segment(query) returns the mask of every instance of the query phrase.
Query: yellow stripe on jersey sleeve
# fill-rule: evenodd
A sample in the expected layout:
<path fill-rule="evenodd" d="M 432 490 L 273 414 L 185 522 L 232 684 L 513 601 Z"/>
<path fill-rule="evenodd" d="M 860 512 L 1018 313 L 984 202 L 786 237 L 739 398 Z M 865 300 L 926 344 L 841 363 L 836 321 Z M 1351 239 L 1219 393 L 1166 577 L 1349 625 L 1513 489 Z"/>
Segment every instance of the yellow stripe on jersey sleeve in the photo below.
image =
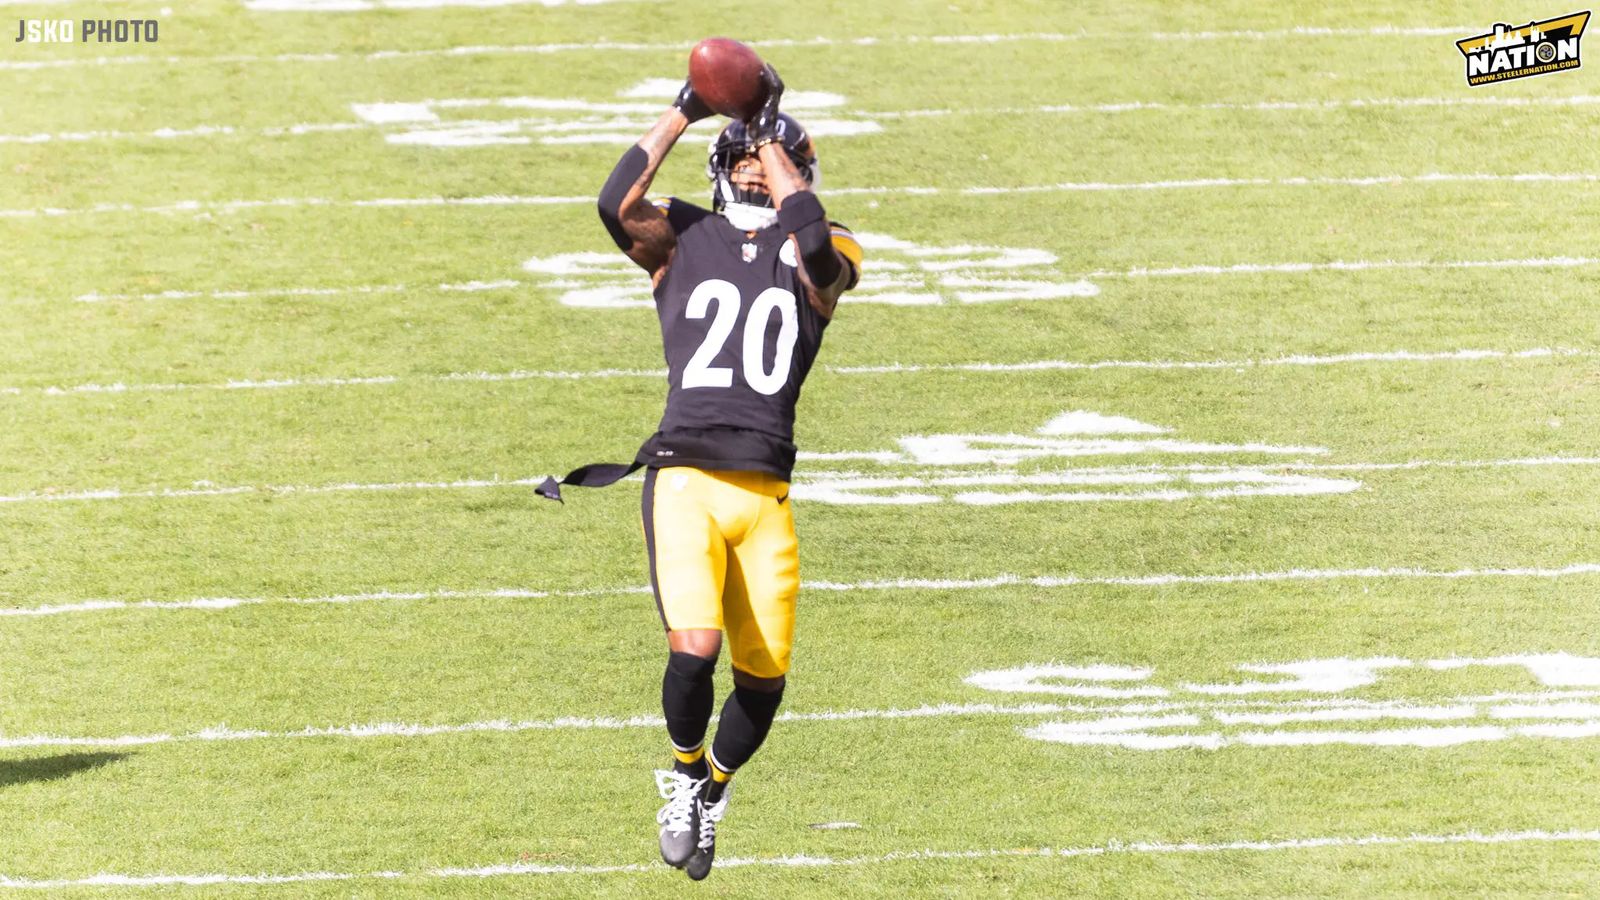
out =
<path fill-rule="evenodd" d="M 831 223 L 831 244 L 850 264 L 851 274 L 845 289 L 851 290 L 859 283 L 862 270 L 863 252 L 862 248 L 851 231 L 844 226 L 837 223 Z"/>
<path fill-rule="evenodd" d="M 852 233 L 844 227 L 835 225 L 832 230 L 831 236 L 833 245 L 838 252 L 851 262 L 859 276 L 863 260 L 863 251 L 860 245 Z"/>

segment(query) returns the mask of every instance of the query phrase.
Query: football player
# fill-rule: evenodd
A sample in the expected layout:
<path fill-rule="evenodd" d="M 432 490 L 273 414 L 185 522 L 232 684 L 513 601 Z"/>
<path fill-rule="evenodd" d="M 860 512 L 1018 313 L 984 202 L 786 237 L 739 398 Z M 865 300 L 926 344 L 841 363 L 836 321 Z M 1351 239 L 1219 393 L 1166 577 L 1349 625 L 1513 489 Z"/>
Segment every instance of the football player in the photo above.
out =
<path fill-rule="evenodd" d="M 612 483 L 640 466 L 647 467 L 641 511 L 650 577 L 668 648 L 661 703 L 674 756 L 673 768 L 655 772 L 664 805 L 657 814 L 662 859 L 698 880 L 707 877 L 714 857 L 716 827 L 728 810 L 730 779 L 765 740 L 780 703 L 789 666 L 800 570 L 789 483 L 796 452 L 793 437 L 795 405 L 841 294 L 858 283 L 862 250 L 848 229 L 828 219 L 815 192 L 820 174 L 811 141 L 799 122 L 778 110 L 784 85 L 769 64 L 764 71 L 768 100 L 750 121 L 733 121 L 711 142 L 707 170 L 713 193 L 711 210 L 676 199 L 653 204 L 645 196 L 665 157 L 690 124 L 713 114 L 689 84 L 645 136 L 623 155 L 599 195 L 599 215 L 618 247 L 651 276 L 669 374 L 665 414 L 632 465 L 585 466 L 559 482 L 591 486 Z M 713 672 L 725 641 L 730 651 L 733 683 L 709 749 L 705 740 L 714 704 Z M 539 492 L 560 499 L 557 483 L 549 480 Z"/>

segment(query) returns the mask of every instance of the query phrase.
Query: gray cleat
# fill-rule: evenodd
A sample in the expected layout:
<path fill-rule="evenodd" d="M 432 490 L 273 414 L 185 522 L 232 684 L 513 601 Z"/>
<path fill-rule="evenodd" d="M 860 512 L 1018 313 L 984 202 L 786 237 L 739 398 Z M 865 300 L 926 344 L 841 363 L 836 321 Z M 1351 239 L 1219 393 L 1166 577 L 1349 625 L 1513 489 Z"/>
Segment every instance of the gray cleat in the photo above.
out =
<path fill-rule="evenodd" d="M 698 840 L 696 850 L 685 867 L 686 874 L 693 880 L 702 880 L 708 876 L 714 859 L 716 827 L 725 814 L 731 793 L 732 783 L 725 785 L 721 799 L 717 803 L 709 805 L 697 798 L 696 803 L 698 814 Z"/>
<path fill-rule="evenodd" d="M 682 868 L 692 859 L 699 842 L 699 795 L 705 784 L 705 779 L 693 779 L 686 775 L 670 770 L 656 770 L 655 774 L 660 796 L 667 801 L 658 812 L 657 820 L 660 825 L 660 849 L 663 860 L 673 867 Z"/>

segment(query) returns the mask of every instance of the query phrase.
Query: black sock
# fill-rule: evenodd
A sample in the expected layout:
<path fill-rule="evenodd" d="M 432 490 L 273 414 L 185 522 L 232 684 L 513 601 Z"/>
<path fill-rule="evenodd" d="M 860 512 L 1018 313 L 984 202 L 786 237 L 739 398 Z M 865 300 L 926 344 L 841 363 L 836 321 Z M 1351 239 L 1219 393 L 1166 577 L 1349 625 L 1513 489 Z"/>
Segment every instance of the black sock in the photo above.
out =
<path fill-rule="evenodd" d="M 707 787 L 707 802 L 718 802 L 732 774 L 752 757 L 768 735 L 783 695 L 783 688 L 768 692 L 736 686 L 725 702 L 711 751 L 712 765 L 712 779 Z"/>
<path fill-rule="evenodd" d="M 708 776 L 704 755 L 704 741 L 714 703 L 713 675 L 716 661 L 687 653 L 673 652 L 669 656 L 662 687 L 662 706 L 674 752 L 676 771 L 697 779 Z"/>

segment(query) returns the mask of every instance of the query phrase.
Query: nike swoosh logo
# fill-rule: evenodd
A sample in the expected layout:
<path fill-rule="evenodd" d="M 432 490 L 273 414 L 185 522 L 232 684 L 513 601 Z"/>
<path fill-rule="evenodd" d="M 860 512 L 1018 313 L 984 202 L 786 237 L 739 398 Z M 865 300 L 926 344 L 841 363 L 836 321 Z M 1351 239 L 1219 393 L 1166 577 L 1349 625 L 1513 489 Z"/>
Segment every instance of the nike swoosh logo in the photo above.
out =
<path fill-rule="evenodd" d="M 790 494 L 786 493 L 777 498 L 777 503 L 781 505 L 788 499 L 789 495 Z"/>

